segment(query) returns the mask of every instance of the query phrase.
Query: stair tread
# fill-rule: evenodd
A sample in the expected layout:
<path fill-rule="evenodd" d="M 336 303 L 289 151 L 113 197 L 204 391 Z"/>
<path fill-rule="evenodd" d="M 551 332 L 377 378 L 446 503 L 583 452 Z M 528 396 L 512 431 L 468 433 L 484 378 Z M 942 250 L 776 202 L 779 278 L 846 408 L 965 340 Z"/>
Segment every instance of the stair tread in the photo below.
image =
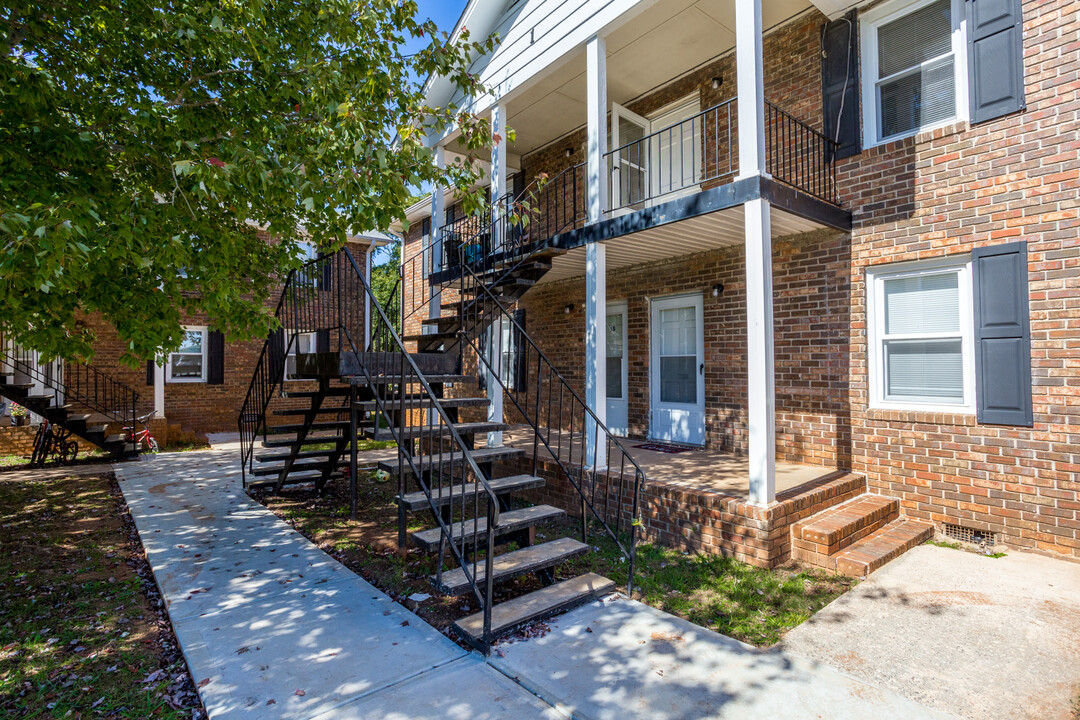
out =
<path fill-rule="evenodd" d="M 347 428 L 350 423 L 348 420 L 336 420 L 334 421 L 316 421 L 311 423 L 308 427 L 308 431 L 312 431 Z M 301 423 L 267 427 L 267 434 L 287 434 L 299 432 L 304 429 L 304 425 Z"/>
<path fill-rule="evenodd" d="M 594 573 L 586 573 L 491 607 L 491 624 L 492 634 L 497 637 L 507 634 L 527 624 L 546 618 L 603 596 L 615 590 L 615 582 Z M 483 639 L 483 611 L 457 621 L 453 625 L 455 631 L 470 643 L 479 644 Z"/>
<path fill-rule="evenodd" d="M 846 574 L 866 575 L 903 553 L 933 536 L 934 528 L 932 524 L 908 518 L 901 517 L 888 523 L 869 535 L 836 554 L 837 571 Z"/>
<path fill-rule="evenodd" d="M 320 394 L 330 397 L 341 397 L 349 394 L 350 390 L 349 386 L 336 386 L 328 388 L 325 392 L 303 390 L 299 391 L 283 390 L 280 396 L 290 398 L 313 398 Z"/>
<path fill-rule="evenodd" d="M 513 492 L 518 492 L 542 487 L 546 484 L 544 479 L 536 476 L 526 475 L 516 475 L 490 480 L 488 484 L 496 494 L 507 494 Z M 471 498 L 477 491 L 480 486 L 476 483 L 468 483 L 463 485 L 458 483 L 453 489 L 452 494 L 447 488 L 443 488 L 441 496 L 438 487 L 432 489 L 432 496 L 431 503 L 437 507 Z M 423 491 L 416 491 L 394 499 L 396 503 L 404 505 L 406 510 L 413 512 L 425 510 L 431 508 L 426 495 Z"/>
<path fill-rule="evenodd" d="M 439 383 L 478 382 L 475 376 L 455 374 L 425 374 L 425 379 L 430 383 Z M 400 375 L 379 375 L 372 378 L 375 384 L 401 383 L 402 379 Z M 369 381 L 366 375 L 360 374 L 356 375 L 348 376 L 350 380 L 356 384 L 365 384 Z M 414 384 L 419 383 L 415 376 L 410 373 L 406 375 L 405 384 Z"/>
<path fill-rule="evenodd" d="M 899 509 L 899 501 L 894 498 L 866 493 L 839 505 L 829 508 L 796 523 L 792 527 L 793 537 L 839 550 L 834 546 L 869 526 L 882 524 L 894 518 Z"/>
<path fill-rule="evenodd" d="M 572 538 L 561 538 L 531 546 L 499 555 L 493 559 L 493 582 L 500 583 L 525 574 L 549 568 L 560 563 L 588 552 L 591 546 Z M 464 569 L 458 568 L 442 574 L 441 583 L 436 576 L 432 576 L 432 582 L 439 591 L 447 595 L 455 596 L 469 591 L 471 587 Z M 480 562 L 477 566 L 475 581 L 478 585 L 486 580 L 486 566 Z"/>
<path fill-rule="evenodd" d="M 29 389 L 33 387 L 33 383 L 0 383 L 0 387 L 25 390 Z"/>
<path fill-rule="evenodd" d="M 458 422 L 453 425 L 459 435 L 473 435 L 481 433 L 503 431 L 508 430 L 511 426 L 505 423 L 487 422 Z M 400 431 L 402 438 L 407 440 L 422 437 L 450 436 L 449 426 L 442 424 L 436 425 L 429 426 L 425 425 L 408 427 Z M 367 429 L 364 434 L 373 439 L 380 441 L 392 440 L 394 438 L 389 428 L 381 428 L 377 430 Z"/>
<path fill-rule="evenodd" d="M 281 484 L 285 485 L 298 484 L 312 482 L 322 479 L 323 475 L 321 471 L 307 471 L 300 473 L 290 473 Z M 279 483 L 277 478 L 250 479 L 247 484 L 248 487 L 266 487 L 275 486 Z M 331 473 L 327 479 L 332 480 L 344 477 L 343 473 Z"/>
<path fill-rule="evenodd" d="M 334 406 L 336 407 L 321 407 L 317 409 L 306 408 L 286 409 L 276 409 L 271 412 L 276 416 L 303 416 L 309 414 L 325 414 L 348 413 L 350 408 L 346 407 Z"/>
<path fill-rule="evenodd" d="M 458 334 L 457 330 L 452 332 L 441 332 L 414 334 L 405 335 L 401 339 L 406 342 L 425 340 L 441 340 L 458 339 Z"/>
<path fill-rule="evenodd" d="M 496 537 L 565 516 L 565 510 L 546 505 L 537 505 L 500 513 L 499 525 L 496 529 Z M 487 517 L 479 517 L 456 522 L 450 526 L 451 535 L 459 542 L 469 546 L 475 539 L 480 540 L 487 538 Z M 424 550 L 429 552 L 438 548 L 442 528 L 436 527 L 430 529 L 416 532 L 411 535 L 413 542 Z"/>
<path fill-rule="evenodd" d="M 491 401 L 485 397 L 465 397 L 463 398 L 440 398 L 439 402 L 445 408 L 457 408 L 479 406 L 486 406 Z M 413 409 L 432 406 L 429 398 L 414 397 L 406 399 L 404 403 L 405 407 Z M 374 410 L 379 406 L 375 400 L 357 401 L 357 407 L 366 410 Z M 389 398 L 383 402 L 389 411 L 399 406 L 400 401 Z"/>
<path fill-rule="evenodd" d="M 509 447 L 501 447 L 497 448 L 479 448 L 468 452 L 475 462 L 480 463 L 523 456 L 526 453 L 524 449 Z M 451 454 L 447 452 L 441 455 L 427 456 L 418 456 L 415 460 L 416 464 L 424 466 L 447 465 L 451 463 Z M 386 461 L 378 463 L 380 468 L 393 475 L 397 475 L 399 470 L 397 461 Z M 462 460 L 460 453 L 455 453 L 452 460 L 455 464 L 460 464 Z M 406 463 L 406 469 L 411 475 L 411 469 Z"/>
<path fill-rule="evenodd" d="M 311 462 L 310 459 L 307 461 L 300 461 L 294 462 L 290 469 L 289 474 L 305 472 L 306 471 L 324 470 L 328 467 L 342 467 L 347 466 L 349 461 L 346 459 L 340 459 L 335 463 L 332 464 L 328 459 Z M 279 475 L 284 468 L 284 463 L 277 465 L 257 465 L 253 467 L 251 471 L 252 475 L 257 476 Z"/>
<path fill-rule="evenodd" d="M 264 448 L 274 448 L 291 447 L 295 445 L 306 445 L 319 444 L 333 442 L 343 439 L 347 440 L 347 436 L 340 434 L 334 435 L 309 435 L 302 439 L 298 439 L 294 436 L 274 439 L 264 439 L 261 443 Z"/>
<path fill-rule="evenodd" d="M 291 452 L 280 452 L 276 453 L 257 453 L 253 456 L 257 462 L 274 462 L 283 461 L 290 457 Z M 335 448 L 323 450 L 312 450 L 300 451 L 297 455 L 297 459 L 303 459 L 315 457 L 326 457 L 337 452 Z"/>

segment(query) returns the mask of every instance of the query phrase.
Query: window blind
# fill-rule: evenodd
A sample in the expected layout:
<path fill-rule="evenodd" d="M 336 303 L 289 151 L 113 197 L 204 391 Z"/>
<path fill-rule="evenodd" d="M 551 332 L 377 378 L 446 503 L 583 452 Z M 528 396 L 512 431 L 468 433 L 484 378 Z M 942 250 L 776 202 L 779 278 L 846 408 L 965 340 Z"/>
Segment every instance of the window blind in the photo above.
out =
<path fill-rule="evenodd" d="M 885 331 L 887 335 L 899 335 L 920 334 L 960 331 L 959 277 L 957 272 L 951 271 L 937 274 L 892 278 L 884 280 L 885 312 Z"/>
<path fill-rule="evenodd" d="M 958 339 L 941 341 L 889 341 L 885 343 L 886 371 L 886 392 L 889 399 L 904 399 L 963 400 L 963 366 L 962 341 Z"/>

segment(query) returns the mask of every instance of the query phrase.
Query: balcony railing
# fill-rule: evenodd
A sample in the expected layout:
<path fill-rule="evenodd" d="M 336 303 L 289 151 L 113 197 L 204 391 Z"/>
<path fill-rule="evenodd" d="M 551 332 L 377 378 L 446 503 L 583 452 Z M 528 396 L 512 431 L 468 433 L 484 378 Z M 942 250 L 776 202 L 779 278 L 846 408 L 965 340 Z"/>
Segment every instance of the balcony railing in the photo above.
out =
<path fill-rule="evenodd" d="M 699 191 L 731 180 L 738 169 L 737 122 L 737 103 L 734 97 L 679 122 L 626 142 L 605 155 L 605 164 L 611 180 L 609 211 L 636 210 L 686 193 Z M 767 170 L 773 177 L 826 202 L 837 204 L 834 155 L 835 143 L 808 125 L 766 101 L 765 124 Z M 643 131 L 640 124 L 615 116 L 623 135 Z"/>
<path fill-rule="evenodd" d="M 673 125 L 636 137 L 603 155 L 610 182 L 608 213 L 637 210 L 732 181 L 739 167 L 737 101 L 732 97 Z M 570 167 L 550 178 L 540 178 L 516 198 L 508 194 L 477 213 L 459 218 L 441 227 L 441 257 L 427 257 L 424 272 L 451 269 L 459 262 L 466 262 L 475 273 L 513 257 L 523 256 L 558 234 L 583 225 L 586 213 L 585 163 Z M 766 169 L 772 177 L 822 201 L 838 205 L 835 159 L 836 144 L 822 133 L 773 104 L 765 102 Z M 644 131 L 640 121 L 613 115 L 623 137 Z"/>

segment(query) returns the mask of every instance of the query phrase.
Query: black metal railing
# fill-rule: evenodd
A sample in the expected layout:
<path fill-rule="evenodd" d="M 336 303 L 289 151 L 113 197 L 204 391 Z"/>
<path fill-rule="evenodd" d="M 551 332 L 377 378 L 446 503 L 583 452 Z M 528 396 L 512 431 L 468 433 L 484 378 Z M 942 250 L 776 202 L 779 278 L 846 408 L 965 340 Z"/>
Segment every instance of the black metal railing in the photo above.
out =
<path fill-rule="evenodd" d="M 735 98 L 730 98 L 684 120 L 625 143 L 605 154 L 605 167 L 611 179 L 608 210 L 639 209 L 662 198 L 731 180 L 738 171 L 739 164 L 737 140 L 737 103 Z M 765 102 L 766 163 L 768 172 L 777 179 L 826 202 L 838 204 L 835 161 L 835 143 L 812 127 L 770 102 Z"/>
<path fill-rule="evenodd" d="M 89 364 L 72 362 L 61 362 L 39 363 L 39 353 L 24 348 L 0 336 L 0 374 L 14 376 L 15 381 L 24 380 L 38 385 L 52 396 L 51 405 L 56 406 L 68 404 L 78 405 L 122 426 L 130 424 L 134 428 L 138 417 L 137 413 L 138 393 L 132 388 Z M 132 433 L 133 450 L 138 450 Z"/>
<path fill-rule="evenodd" d="M 737 172 L 737 150 L 732 140 L 737 131 L 736 100 L 732 98 L 721 102 L 682 121 L 622 144 L 604 155 L 604 166 L 610 177 L 609 202 L 607 210 L 640 209 L 651 201 L 664 196 L 698 187 L 703 184 L 721 181 Z"/>
<path fill-rule="evenodd" d="M 771 176 L 821 200 L 834 204 L 839 204 L 835 157 L 837 145 L 834 141 L 770 102 L 765 102 L 766 169 Z"/>
<path fill-rule="evenodd" d="M 423 492 L 440 529 L 439 576 L 447 551 L 462 571 L 484 614 L 484 647 L 491 647 L 494 542 L 499 524 L 499 504 L 486 475 L 476 463 L 428 379 L 406 349 L 393 322 L 375 296 L 360 266 L 346 248 L 335 254 L 320 256 L 290 274 L 274 316 L 293 333 L 329 332 L 331 345 L 336 345 L 344 361 L 353 363 L 354 383 L 370 388 L 375 407 L 364 411 L 351 401 L 349 430 L 351 497 L 355 514 L 358 463 L 356 439 L 362 425 L 375 431 L 377 436 L 397 442 L 399 453 L 399 495 L 405 495 L 410 477 Z M 292 342 L 277 331 L 265 342 L 239 421 L 242 459 L 246 474 L 257 435 L 266 428 L 266 409 L 284 375 L 284 361 Z M 399 537 L 403 547 L 408 538 Z"/>
<path fill-rule="evenodd" d="M 463 298 L 467 288 L 479 288 L 474 298 L 461 304 L 464 343 L 476 358 L 476 365 L 512 404 L 508 421 L 516 420 L 528 426 L 532 434 L 532 474 L 537 475 L 542 455 L 550 457 L 579 496 L 582 541 L 587 542 L 587 521 L 591 516 L 613 540 L 627 561 L 627 594 L 633 591 L 640 496 L 647 479 L 644 470 L 559 371 L 480 276 L 463 261 L 460 288 Z M 509 332 L 511 337 L 504 347 L 501 336 L 493 342 L 490 333 Z"/>

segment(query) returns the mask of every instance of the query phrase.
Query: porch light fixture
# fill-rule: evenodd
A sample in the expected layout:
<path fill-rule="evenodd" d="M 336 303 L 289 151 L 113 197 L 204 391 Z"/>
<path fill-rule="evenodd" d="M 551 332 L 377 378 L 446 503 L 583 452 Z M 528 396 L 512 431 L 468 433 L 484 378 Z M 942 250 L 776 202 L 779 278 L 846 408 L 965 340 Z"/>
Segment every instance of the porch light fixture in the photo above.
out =
<path fill-rule="evenodd" d="M 564 153 L 565 157 L 570 158 L 573 154 L 573 149 L 572 147 L 568 147 L 564 149 Z"/>
<path fill-rule="evenodd" d="M 711 293 L 713 297 L 717 297 L 723 292 L 724 286 L 722 283 L 718 283 L 714 285 L 713 284 Z"/>
<path fill-rule="evenodd" d="M 711 87 L 715 90 L 720 88 L 723 84 L 723 80 L 721 76 L 716 76 L 711 79 Z"/>
<path fill-rule="evenodd" d="M 569 314 L 573 311 L 575 307 L 573 303 L 567 303 L 564 308 L 564 312 L 565 314 Z"/>

